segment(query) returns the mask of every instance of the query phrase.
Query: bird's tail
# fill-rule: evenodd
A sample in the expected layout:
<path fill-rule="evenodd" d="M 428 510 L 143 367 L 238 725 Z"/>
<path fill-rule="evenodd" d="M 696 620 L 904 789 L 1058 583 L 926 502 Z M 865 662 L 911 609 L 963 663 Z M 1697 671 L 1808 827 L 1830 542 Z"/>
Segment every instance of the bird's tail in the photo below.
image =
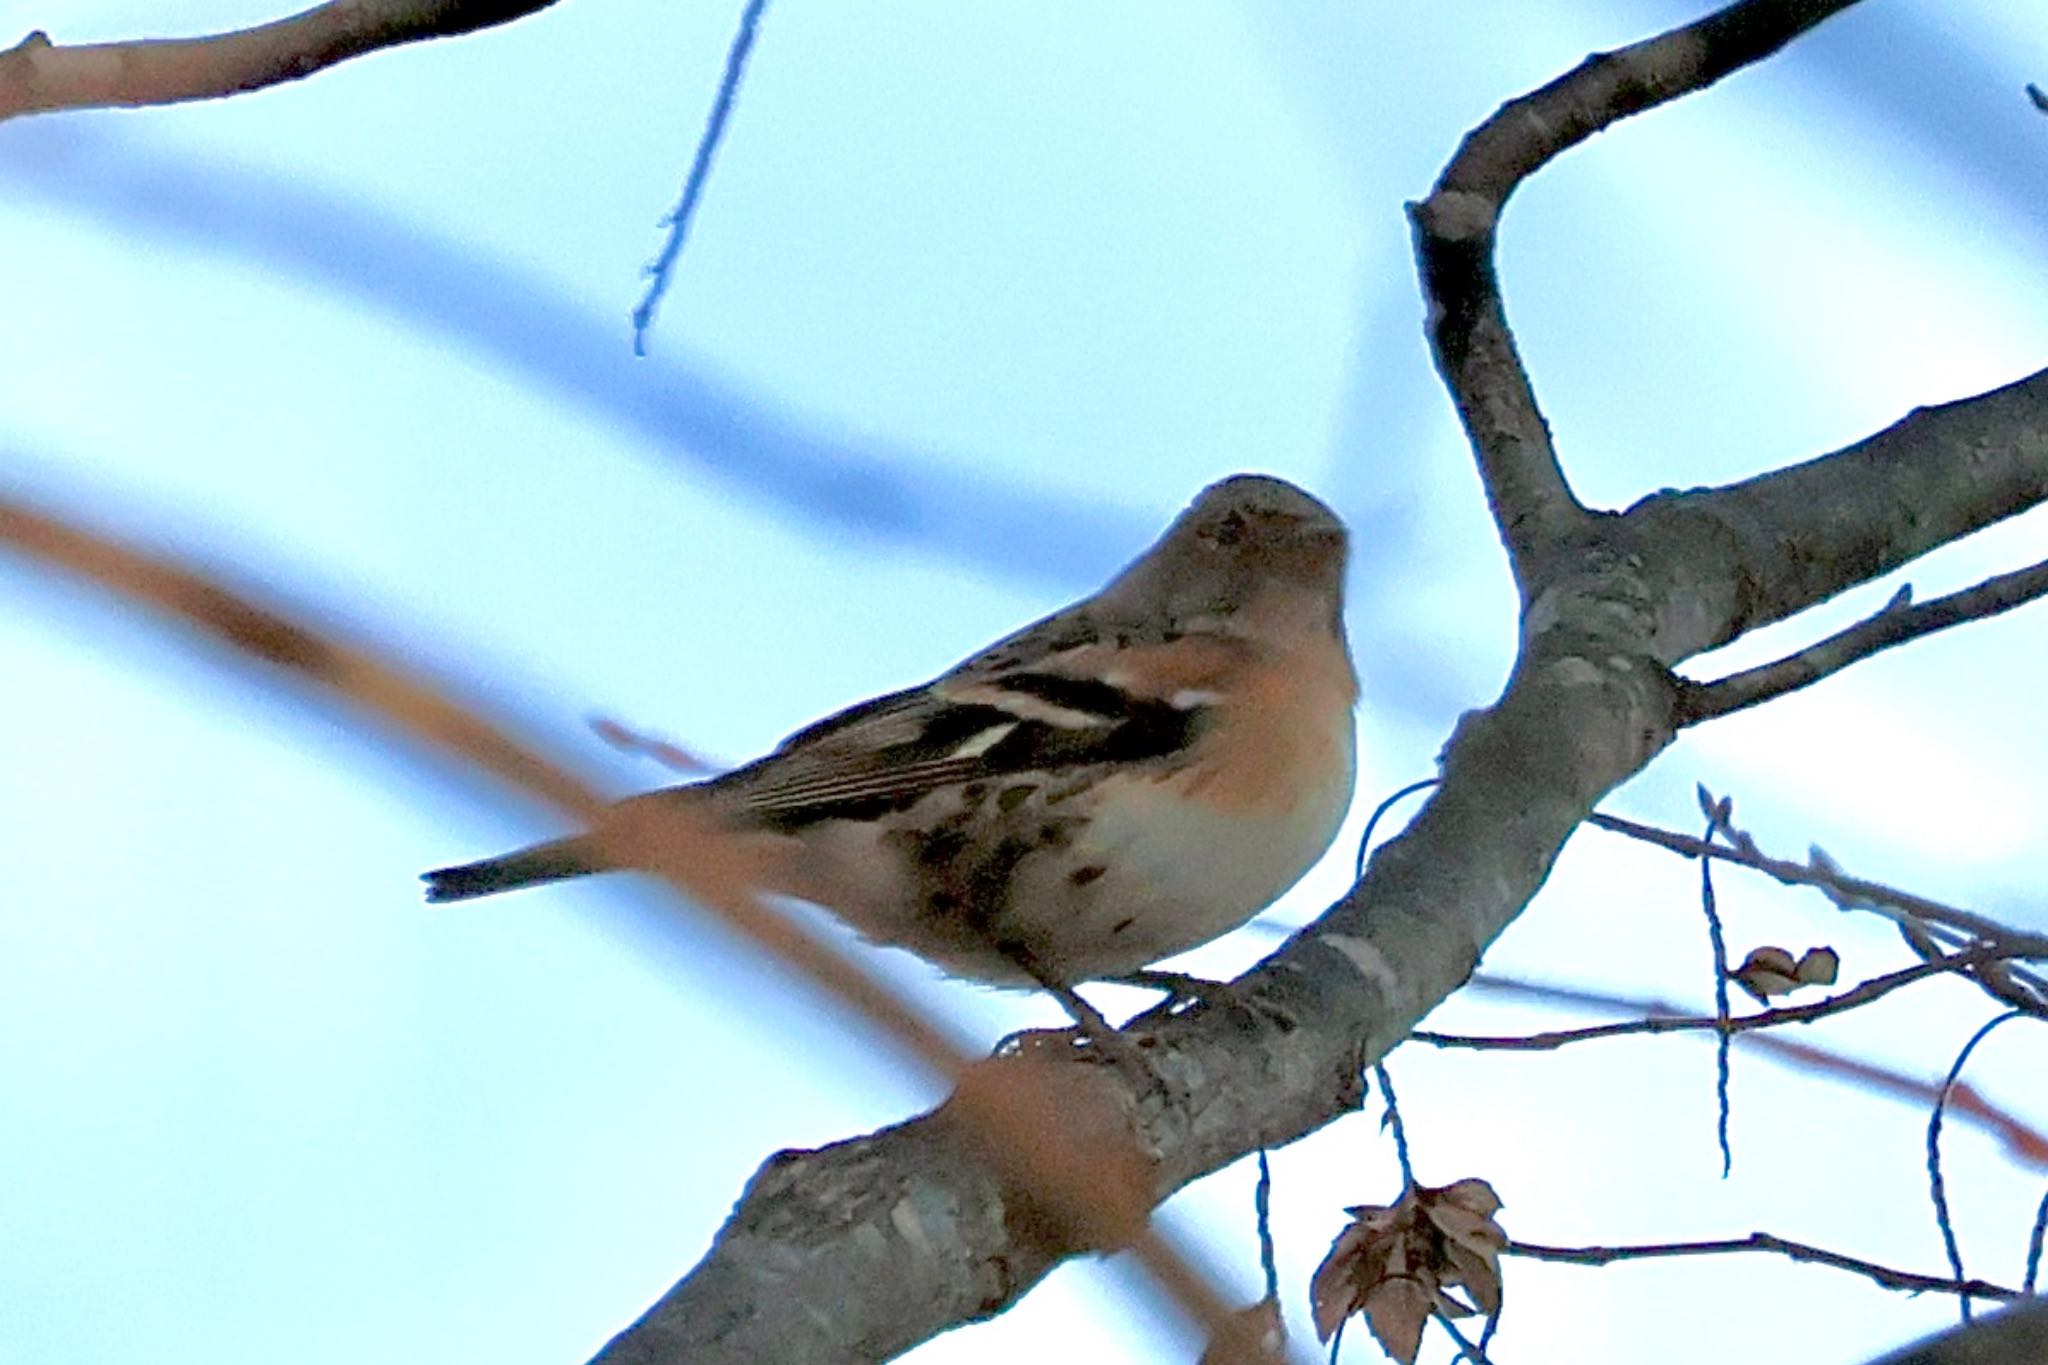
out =
<path fill-rule="evenodd" d="M 592 856 L 586 838 L 578 836 L 542 843 L 504 855 L 464 865 L 442 868 L 422 874 L 428 903 L 460 901 L 608 870 Z"/>

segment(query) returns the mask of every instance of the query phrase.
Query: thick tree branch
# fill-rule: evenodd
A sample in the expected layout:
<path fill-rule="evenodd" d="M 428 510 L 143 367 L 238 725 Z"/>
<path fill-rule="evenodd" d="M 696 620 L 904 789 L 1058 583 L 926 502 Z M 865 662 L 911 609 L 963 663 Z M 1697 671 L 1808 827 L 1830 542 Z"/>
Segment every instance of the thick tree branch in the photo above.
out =
<path fill-rule="evenodd" d="M 348 59 L 403 43 L 458 35 L 507 22 L 551 5 L 555 0 L 332 0 L 302 13 L 261 26 L 193 39 L 134 41 L 59 47 L 39 30 L 0 55 L 0 121 L 24 114 L 65 109 L 156 105 L 228 96 L 299 79 Z"/>
<path fill-rule="evenodd" d="M 1934 549 L 2048 501 L 2048 369 L 1982 395 L 1914 411 L 1891 427 L 1840 451 L 1719 489 L 1659 495 L 1633 508 L 1626 519 L 1648 538 L 1641 544 L 1664 563 L 1721 564 L 1719 574 L 1688 573 L 1690 591 L 1670 591 L 1664 604 L 1669 662 L 1720 644 L 1876 578 Z M 1716 630 L 1701 630 L 1702 619 L 1717 623 Z"/>
<path fill-rule="evenodd" d="M 1517 186 L 1556 156 L 1625 117 L 1704 88 L 1742 67 L 1760 60 L 1855 0 L 1743 0 L 1703 19 L 1615 52 L 1596 55 L 1560 79 L 1508 103 L 1465 138 L 1429 196 L 1410 208 L 1421 275 L 1430 310 L 1429 332 L 1434 354 L 1473 445 L 1492 511 L 1526 602 L 1535 592 L 1540 556 L 1553 555 L 1584 532 L 1590 516 L 1570 490 L 1507 324 L 1494 265 L 1494 241 L 1501 211 Z"/>
<path fill-rule="evenodd" d="M 1680 725 L 1687 725 L 1722 716 L 1802 688 L 1872 654 L 1955 625 L 1995 616 L 2048 593 L 2048 561 L 1989 579 L 1973 587 L 1920 604 L 1911 603 L 1905 589 L 1875 615 L 1786 658 L 1708 683 L 1683 686 L 1680 695 Z"/>
<path fill-rule="evenodd" d="M 1886 1356 L 1872 1365 L 2033 1365 L 2048 1358 L 2048 1299 L 2034 1299 L 2013 1304 L 1995 1315 L 1949 1331 Z"/>

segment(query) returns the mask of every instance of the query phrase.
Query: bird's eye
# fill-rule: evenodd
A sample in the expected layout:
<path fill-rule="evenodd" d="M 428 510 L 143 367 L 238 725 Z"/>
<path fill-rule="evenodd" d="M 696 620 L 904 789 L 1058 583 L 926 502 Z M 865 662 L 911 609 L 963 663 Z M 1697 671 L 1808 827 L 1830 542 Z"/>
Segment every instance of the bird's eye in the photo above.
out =
<path fill-rule="evenodd" d="M 1236 512 L 1232 512 L 1215 525 L 1211 538 L 1221 545 L 1228 546 L 1238 544 L 1244 537 L 1246 529 L 1246 522 L 1243 516 Z"/>

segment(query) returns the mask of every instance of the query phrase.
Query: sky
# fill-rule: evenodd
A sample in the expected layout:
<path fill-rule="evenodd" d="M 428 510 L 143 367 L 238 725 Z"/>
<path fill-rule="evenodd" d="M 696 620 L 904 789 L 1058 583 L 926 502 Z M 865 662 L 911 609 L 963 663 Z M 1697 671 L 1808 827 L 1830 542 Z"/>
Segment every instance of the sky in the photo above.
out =
<path fill-rule="evenodd" d="M 1461 435 L 1428 361 L 1403 212 L 1478 118 L 1582 58 L 1700 12 L 1671 2 L 1423 5 L 1032 0 L 771 5 L 676 281 L 640 360 L 627 321 L 711 98 L 740 6 L 584 0 L 505 28 L 374 56 L 283 89 L 201 106 L 38 118 L 0 126 L 0 486 L 376 644 L 556 744 L 621 795 L 670 778 L 588 732 L 597 714 L 736 762 L 839 706 L 924 678 L 1101 582 L 1212 478 L 1255 468 L 1317 490 L 1354 526 L 1349 626 L 1362 680 L 1360 805 L 1328 860 L 1262 922 L 1298 924 L 1344 888 L 1363 810 L 1430 768 L 1457 715 L 1495 696 L 1515 647 L 1514 595 Z M 37 568 L 0 560 L 0 1363 L 474 1360 L 581 1361 L 690 1268 L 763 1158 L 898 1122 L 939 1098 L 829 1004 L 635 878 L 597 880 L 479 906 L 423 908 L 416 873 L 554 832 L 548 813 L 443 770 L 400 741 Z M 1768 65 L 1592 140 L 1518 193 L 1502 228 L 1507 306 L 1572 479 L 1597 506 L 1742 477 L 1847 445 L 1904 415 L 2030 374 L 2048 358 L 2048 126 L 2022 88 L 2048 79 L 2048 24 L 2027 0 L 1869 0 Z M 1397 1051 L 1390 1059 L 1423 1182 L 1488 1177 L 1525 1240 L 1612 1243 L 1772 1232 L 1929 1273 L 1943 1264 L 1924 1189 L 1924 1111 L 1736 1051 L 1733 1177 L 1718 1179 L 1710 1047 L 1667 1039 L 1616 1041 L 1535 1057 Z M 1895 650 L 1809 691 L 1685 735 L 1608 808 L 1691 829 L 1702 782 L 1773 852 L 1821 846 L 1851 871 L 2038 929 L 2048 786 L 2040 607 Z M 1562 1361 L 1863 1360 L 1954 1315 L 1829 1270 L 1749 1258 L 1585 1269 L 1511 1263 L 1496 1361 Z M 1483 964 L 1488 972 L 1707 1005 L 1712 985 L 1692 866 L 1589 830 Z M 1000 1322 L 947 1334 L 909 1360 L 1188 1361 L 1199 1349 L 1118 1263 L 1068 1265 Z M 1392 1199 L 1399 1181 L 1378 1104 L 1275 1156 L 1283 1294 L 1301 1336 L 1308 1276 L 1352 1204 Z M 1923 599 L 2040 558 L 2048 521 L 2030 514 L 1692 665 L 1696 677 L 1769 659 L 1874 609 L 1905 580 Z M 2014 1283 L 2045 1175 L 1951 1125 L 1951 1192 L 1970 1272 Z M 1969 989 L 1938 982 L 1800 1037 L 1931 1078 L 1992 1009 Z M 1857 978 L 1904 962 L 1883 924 L 1732 873 L 1720 878 L 1733 946 L 1833 944 Z M 37 26 L 66 42 L 203 32 L 278 17 L 250 0 L 147 7 L 132 0 L 0 0 L 0 43 Z M 1248 1168 L 1239 1165 L 1188 1190 L 1165 1211 L 1247 1301 L 1259 1292 Z M 859 950 L 903 989 L 980 1043 L 1059 1016 L 1050 1002 L 946 981 L 899 953 Z M 2021 1023 L 1979 1049 L 1971 1083 L 2039 1127 L 2041 1040 Z M 1567 1017 L 1461 995 L 1430 1026 L 1493 1033 L 1556 1026 Z M 1176 964 L 1234 971 L 1277 941 L 1257 925 Z"/>

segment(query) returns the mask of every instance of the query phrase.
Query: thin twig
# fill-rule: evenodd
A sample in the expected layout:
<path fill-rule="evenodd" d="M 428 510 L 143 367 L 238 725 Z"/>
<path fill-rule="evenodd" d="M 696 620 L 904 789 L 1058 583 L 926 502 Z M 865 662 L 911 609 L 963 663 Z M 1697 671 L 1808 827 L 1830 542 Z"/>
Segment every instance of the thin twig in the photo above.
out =
<path fill-rule="evenodd" d="M 1718 912 L 1717 898 L 1712 876 L 1713 860 L 1702 858 L 1700 862 L 1700 904 L 1708 929 L 1714 962 L 1716 1050 L 1717 1140 L 1723 1163 L 1722 1177 L 1725 1181 L 1732 1174 L 1731 1111 L 1731 1006 L 1729 988 L 1729 967 L 1724 928 Z M 1699 789 L 1700 802 L 1707 821 L 1703 841 L 1712 844 L 1717 833 L 1727 829 L 1731 806 L 1727 798 L 1714 801 L 1702 785 Z"/>
<path fill-rule="evenodd" d="M 1986 1298 L 2009 1300 L 2024 1297 L 2019 1291 L 1982 1280 L 1965 1281 L 1904 1271 L 1763 1232 L 1753 1232 L 1748 1237 L 1684 1242 L 1615 1246 L 1559 1247 L 1512 1240 L 1504 1249 L 1505 1253 L 1558 1263 L 1602 1266 L 1620 1261 L 1758 1252 L 1780 1254 L 1798 1261 L 1825 1265 L 1863 1275 L 1882 1287 L 1911 1293 L 1939 1292 Z"/>
<path fill-rule="evenodd" d="M 2044 1241 L 2048 1241 L 2048 1192 L 2044 1192 L 2031 1230 L 2022 1288 L 2029 1295 L 2036 1293 L 2044 1249 Z"/>
<path fill-rule="evenodd" d="M 1374 1076 L 1385 1106 L 1384 1124 L 1391 1132 L 1401 1173 L 1404 1191 L 1415 1188 L 1415 1182 L 1409 1145 L 1397 1098 L 1391 1084 L 1390 1076 L 1383 1061 L 1374 1064 Z"/>
<path fill-rule="evenodd" d="M 721 143 L 767 0 L 748 0 L 736 32 L 728 49 L 720 85 L 700 139 L 678 204 L 663 221 L 669 232 L 657 258 L 648 268 L 649 284 L 632 315 L 635 355 L 646 355 L 646 340 L 656 308 L 667 291 L 716 152 Z"/>
<path fill-rule="evenodd" d="M 1373 835 L 1379 823 L 1395 804 L 1409 795 L 1440 785 L 1440 779 L 1431 778 L 1415 781 L 1400 788 L 1381 801 L 1369 817 L 1359 839 L 1354 872 L 1354 880 L 1363 878 Z"/>
<path fill-rule="evenodd" d="M 1680 690 L 1674 721 L 1681 727 L 1720 717 L 1805 687 L 1875 653 L 1952 626 L 1995 616 L 2048 594 L 2048 560 L 2035 565 L 1988 579 L 1978 585 L 1920 604 L 1910 604 L 1910 588 L 1902 589 L 1877 614 L 1787 657 L 1708 683 L 1687 683 Z"/>
<path fill-rule="evenodd" d="M 1472 1361 L 1476 1365 L 1491 1365 L 1483 1343 L 1476 1343 L 1468 1339 L 1446 1313 L 1439 1309 L 1432 1313 L 1438 1324 L 1452 1339 L 1459 1351 L 1458 1359 Z"/>
<path fill-rule="evenodd" d="M 1272 1175 L 1267 1151 L 1263 1147 L 1258 1150 L 1258 1180 L 1255 1189 L 1255 1212 L 1261 1264 L 1265 1288 L 1264 1300 L 1278 1304 L 1279 1288 L 1276 1249 L 1271 1224 L 1271 1207 Z"/>
<path fill-rule="evenodd" d="M 1950 972 L 1965 972 L 1993 958 L 1992 949 L 1976 949 L 1904 968 L 1867 980 L 1850 989 L 1815 1002 L 1773 1008 L 1742 1016 L 1654 1016 L 1527 1035 L 1491 1036 L 1445 1034 L 1419 1030 L 1410 1035 L 1416 1041 L 1437 1047 L 1503 1051 L 1549 1051 L 1574 1043 L 1621 1036 L 1715 1030 L 1733 1035 L 1788 1024 L 1807 1023 L 1871 1003 L 1905 986 Z"/>
<path fill-rule="evenodd" d="M 255 27 L 190 39 L 129 41 L 86 45 L 55 45 L 43 31 L 32 32 L 14 48 L 0 51 L 0 119 L 53 110 L 159 105 L 235 95 L 299 79 L 346 60 L 397 45 L 463 34 L 514 20 L 547 7 L 555 0 L 333 0 L 302 13 Z"/>
<path fill-rule="evenodd" d="M 1940 1152 L 1940 1138 L 1947 1101 L 1972 1053 L 1996 1028 L 2023 1014 L 2018 1009 L 1994 1017 L 1981 1026 L 1962 1047 L 1947 1074 L 1931 1114 L 1927 1134 L 1927 1146 L 1931 1201 L 1954 1280 L 1960 1284 L 1964 1278 L 1964 1267 L 1947 1199 Z M 1972 1305 L 1968 1296 L 1961 1298 L 1961 1320 L 1967 1324 L 1972 1320 Z"/>
<path fill-rule="evenodd" d="M 1746 840 L 1740 849 L 1711 844 L 1693 837 L 1596 811 L 1586 819 L 1591 825 L 1647 842 L 1685 857 L 1718 859 L 1743 865 L 1786 884 L 1808 886 L 1823 890 L 1843 908 L 1880 909 L 1885 906 L 1923 920 L 1957 929 L 2010 951 L 2015 956 L 2048 957 L 2048 937 L 2014 929 L 1990 919 L 1875 882 L 1845 875 L 1833 868 L 1810 866 L 1764 855 Z"/>
<path fill-rule="evenodd" d="M 1941 1094 L 1941 1083 L 1777 1034 L 1751 1031 L 1743 1035 L 1745 1045 L 1815 1073 L 1840 1077 L 1849 1083 L 1920 1106 L 1931 1105 Z M 1623 996 L 1581 988 L 1528 982 L 1478 972 L 1468 983 L 1467 990 L 1513 995 L 1544 1006 L 1587 1006 L 1622 1010 L 1642 1016 L 1677 1017 L 1677 1008 L 1668 1002 L 1652 998 Z M 1964 1082 L 1953 1087 L 1947 1106 L 1992 1133 L 2005 1146 L 2009 1159 L 2048 1171 L 2048 1136 L 1991 1103 Z"/>

